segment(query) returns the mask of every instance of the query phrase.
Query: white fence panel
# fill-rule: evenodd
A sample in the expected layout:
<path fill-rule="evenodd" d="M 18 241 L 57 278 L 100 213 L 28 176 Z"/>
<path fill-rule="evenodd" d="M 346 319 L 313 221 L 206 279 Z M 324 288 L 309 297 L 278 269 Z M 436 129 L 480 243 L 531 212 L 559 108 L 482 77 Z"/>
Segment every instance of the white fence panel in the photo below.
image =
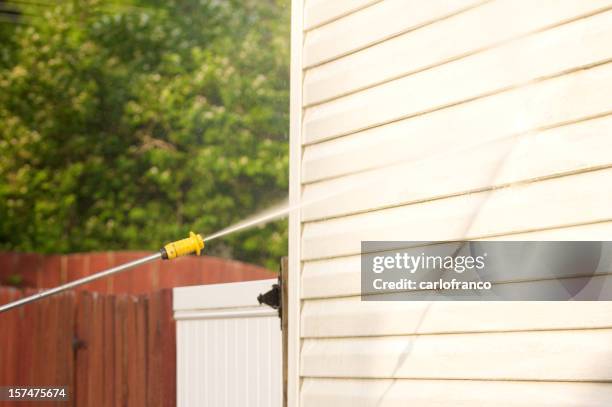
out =
<path fill-rule="evenodd" d="M 276 311 L 266 306 L 258 305 L 256 298 L 259 293 L 268 291 L 276 280 L 261 280 L 247 282 L 176 288 L 174 292 L 174 314 L 177 324 L 177 406 L 266 406 L 280 406 L 282 399 L 282 366 L 280 321 Z"/>

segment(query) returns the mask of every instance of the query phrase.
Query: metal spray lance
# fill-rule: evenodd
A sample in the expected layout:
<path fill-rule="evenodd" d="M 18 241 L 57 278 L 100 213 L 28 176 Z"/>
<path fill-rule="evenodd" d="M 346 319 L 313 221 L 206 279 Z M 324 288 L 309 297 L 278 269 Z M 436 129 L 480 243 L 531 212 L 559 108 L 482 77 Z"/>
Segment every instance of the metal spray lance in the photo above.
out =
<path fill-rule="evenodd" d="M 46 290 L 10 303 L 0 306 L 0 313 L 53 295 L 102 278 L 107 277 L 132 268 L 161 259 L 168 260 L 194 253 L 198 256 L 204 247 L 204 240 L 201 235 L 190 232 L 189 237 L 166 244 L 158 253 L 148 256 L 114 267 L 51 289 Z"/>

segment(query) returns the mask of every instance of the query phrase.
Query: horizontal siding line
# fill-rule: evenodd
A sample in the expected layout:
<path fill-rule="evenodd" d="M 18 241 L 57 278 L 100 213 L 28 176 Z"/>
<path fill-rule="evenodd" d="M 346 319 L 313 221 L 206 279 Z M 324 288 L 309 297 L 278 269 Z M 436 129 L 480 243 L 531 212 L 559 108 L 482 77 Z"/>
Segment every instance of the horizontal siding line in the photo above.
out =
<path fill-rule="evenodd" d="M 612 329 L 583 329 L 539 332 L 452 334 L 433 336 L 400 335 L 392 337 L 371 338 L 313 339 L 303 340 L 301 375 L 312 377 L 349 377 L 439 379 L 451 378 L 460 379 L 530 380 L 555 381 L 612 382 L 612 374 L 609 361 L 608 342 L 612 336 Z M 479 355 L 488 358 L 473 359 Z M 536 359 L 537 363 L 528 362 Z M 550 342 L 550 346 L 543 345 Z"/>
<path fill-rule="evenodd" d="M 424 332 L 400 334 L 388 334 L 366 335 L 347 335 L 339 336 L 335 335 L 315 336 L 302 336 L 301 340 L 308 340 L 343 339 L 358 338 L 362 339 L 367 338 L 379 338 L 403 336 L 421 336 L 454 335 L 454 334 L 461 335 L 487 334 L 520 333 L 528 333 L 532 332 L 536 333 L 543 332 L 570 331 L 597 330 L 607 330 L 612 329 L 612 326 L 590 326 L 587 325 L 579 327 L 547 328 L 529 328 L 502 329 L 472 330 L 450 331 L 428 332 Z"/>
<path fill-rule="evenodd" d="M 612 110 L 597 114 L 586 116 L 580 118 L 551 124 L 530 129 L 517 133 L 512 134 L 477 145 L 473 144 L 459 149 L 447 151 L 432 154 L 414 161 L 414 163 L 419 163 L 427 159 L 434 157 L 439 154 L 460 153 L 476 147 L 476 148 L 500 142 L 503 142 L 515 137 L 520 138 L 546 131 L 582 123 L 607 117 L 612 115 Z M 365 173 L 377 170 L 385 169 L 389 169 L 395 166 L 404 165 L 404 162 L 395 162 L 391 164 L 372 166 L 363 168 L 357 171 L 319 178 L 309 181 L 303 181 L 301 185 L 307 186 L 327 181 L 339 179 L 348 176 Z"/>
<path fill-rule="evenodd" d="M 607 276 L 612 276 L 612 271 L 607 271 L 607 272 L 592 274 L 577 274 L 566 276 L 562 278 L 550 277 L 542 277 L 530 279 L 522 278 L 514 280 L 509 280 L 493 281 L 490 283 L 494 286 L 540 282 L 549 281 L 557 281 L 591 277 L 591 278 Z M 351 299 L 372 296 L 383 296 L 386 294 L 363 294 L 351 293 L 351 294 L 317 297 L 301 297 L 304 301 L 332 299 Z M 393 295 L 401 293 L 422 292 L 436 292 L 440 290 L 428 289 L 416 289 L 414 290 L 398 290 L 392 293 L 388 293 L 388 295 Z M 417 300 L 420 302 L 436 302 L 442 300 Z M 391 303 L 398 301 L 403 302 L 398 300 L 390 300 Z M 404 301 L 415 301 L 413 300 L 407 299 Z M 459 300 L 449 300 L 452 301 L 457 301 L 462 302 Z M 485 302 L 489 302 L 491 300 L 484 300 Z M 384 300 L 380 300 L 380 302 L 385 302 Z"/>
<path fill-rule="evenodd" d="M 419 204 L 427 203 L 452 198 L 486 192 L 491 192 L 504 189 L 522 186 L 539 182 L 566 177 L 611 169 L 612 167 L 612 157 L 611 162 L 606 164 L 569 170 L 536 177 L 522 179 L 522 180 L 491 185 L 486 187 L 476 188 L 464 191 L 440 195 L 419 199 L 378 206 L 359 210 L 355 210 L 336 215 L 330 215 L 301 222 L 303 225 L 324 222 L 331 220 L 337 219 L 390 209 Z"/>
<path fill-rule="evenodd" d="M 585 226 L 603 223 L 607 223 L 612 222 L 612 218 L 607 218 L 603 219 L 599 219 L 588 222 L 576 223 L 560 224 L 542 228 L 531 228 L 509 232 L 497 233 L 479 236 L 469 236 L 460 241 L 484 240 L 485 239 L 496 238 L 521 234 L 563 229 L 580 226 Z M 319 257 L 306 260 L 301 259 L 302 267 L 304 263 L 311 262 L 345 258 L 360 255 L 360 251 L 336 256 Z M 443 240 L 442 242 L 455 242 L 452 240 Z M 341 298 L 340 296 L 338 297 L 330 297 L 333 298 Z"/>
<path fill-rule="evenodd" d="M 510 182 L 479 188 L 449 194 L 445 194 L 421 199 L 402 202 L 354 211 L 349 212 L 301 222 L 303 225 L 324 222 L 334 219 L 339 219 L 362 214 L 413 205 L 426 203 L 468 195 L 477 194 L 485 192 L 491 192 L 504 189 L 527 185 L 550 180 L 588 173 L 607 170 L 612 168 L 612 156 L 610 164 L 606 164 L 559 172 L 547 175 L 523 179 L 519 181 Z"/>
<path fill-rule="evenodd" d="M 368 8 L 384 1 L 385 0 L 377 0 L 373 2 L 359 7 L 343 13 L 324 21 L 303 30 L 304 34 L 314 30 L 334 22 Z"/>
<path fill-rule="evenodd" d="M 574 383 L 578 384 L 583 383 L 593 383 L 608 384 L 612 383 L 612 380 L 583 380 L 579 379 L 571 380 L 562 380 L 558 379 L 554 380 L 548 379 L 525 379 L 521 380 L 512 378 L 502 379 L 497 378 L 491 379 L 483 377 L 475 378 L 458 378 L 438 377 L 434 378 L 428 377 L 421 377 L 401 378 L 380 376 L 378 377 L 367 377 L 345 376 L 322 376 L 304 375 L 300 374 L 301 379 L 318 379 L 341 380 L 355 380 L 372 381 L 376 380 L 395 381 L 441 381 L 488 382 L 506 382 L 529 383 Z"/>
<path fill-rule="evenodd" d="M 412 113 L 378 123 L 349 131 L 351 132 L 342 133 L 317 140 L 308 142 L 302 142 L 303 147 L 324 143 L 328 141 L 337 139 L 367 130 L 384 126 L 401 121 L 410 119 L 415 117 L 422 116 L 438 111 L 451 108 L 478 100 L 493 96 L 513 90 L 518 89 L 565 76 L 575 73 L 586 71 L 612 63 L 612 58 L 607 58 L 603 60 L 593 63 L 578 66 L 548 75 L 543 76 L 520 83 L 491 91 L 459 101 L 450 103 L 421 111 L 420 112 Z"/>
<path fill-rule="evenodd" d="M 554 381 L 612 382 L 612 373 L 609 361 L 609 343 L 612 333 L 611 329 L 584 329 L 538 332 L 449 334 L 433 336 L 402 335 L 378 338 L 303 339 L 301 376 L 349 378 L 355 376 L 375 378 L 456 379 L 494 379 L 499 381 L 512 380 L 526 381 L 531 380 Z M 460 344 L 456 349 L 448 349 L 456 344 Z"/>
<path fill-rule="evenodd" d="M 320 105 L 376 87 L 385 84 L 419 73 L 453 62 L 490 50 L 494 49 L 515 41 L 521 40 L 540 33 L 552 30 L 559 27 L 600 14 L 610 11 L 612 7 L 606 7 L 595 11 L 569 19 L 563 20 L 559 22 L 525 33 L 519 35 L 469 52 L 445 59 L 418 69 L 390 77 L 368 85 L 359 87 L 349 91 L 311 103 L 303 105 L 304 109 Z M 315 67 L 312 67 L 304 70 L 305 72 Z"/>
<path fill-rule="evenodd" d="M 483 5 L 494 0 L 483 0 L 483 1 L 456 11 L 444 16 L 436 18 L 432 20 L 424 22 L 393 34 L 385 36 L 358 48 L 340 53 L 334 56 L 309 65 L 304 65 L 302 68 L 304 71 L 308 69 L 315 68 L 335 60 L 355 53 L 379 44 L 386 41 L 435 23 L 452 17 Z"/>

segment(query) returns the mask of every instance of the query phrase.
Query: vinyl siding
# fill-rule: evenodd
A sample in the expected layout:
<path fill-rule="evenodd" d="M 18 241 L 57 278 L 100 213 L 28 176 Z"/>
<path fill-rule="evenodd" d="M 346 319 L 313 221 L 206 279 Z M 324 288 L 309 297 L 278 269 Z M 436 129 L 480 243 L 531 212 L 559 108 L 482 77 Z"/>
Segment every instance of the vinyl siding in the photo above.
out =
<path fill-rule="evenodd" d="M 304 406 L 465 406 L 493 404 L 507 406 L 603 406 L 612 403 L 612 302 L 490 302 L 486 303 L 360 302 L 360 241 L 365 240 L 438 240 L 471 239 L 522 240 L 609 240 L 612 233 L 612 47 L 612 0 L 542 0 L 436 1 L 296 0 L 302 6 L 301 48 L 294 48 L 293 76 L 299 78 L 292 115 L 292 203 L 302 202 L 304 207 L 292 215 L 290 238 L 293 249 L 292 273 L 299 277 L 298 307 L 289 323 L 299 324 L 296 369 L 289 374 L 297 389 L 295 403 Z M 585 288 L 585 292 L 612 291 L 612 260 Z M 538 290 L 537 276 L 518 275 L 515 280 L 496 283 L 521 285 L 525 290 Z"/>

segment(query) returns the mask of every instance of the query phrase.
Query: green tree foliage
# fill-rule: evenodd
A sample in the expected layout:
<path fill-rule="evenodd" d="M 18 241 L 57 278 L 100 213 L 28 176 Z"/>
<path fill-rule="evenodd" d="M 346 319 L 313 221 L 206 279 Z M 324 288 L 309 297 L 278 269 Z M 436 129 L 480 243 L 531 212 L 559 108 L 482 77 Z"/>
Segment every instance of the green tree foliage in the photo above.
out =
<path fill-rule="evenodd" d="M 215 232 L 286 197 L 288 181 L 288 109 L 289 13 L 286 0 L 187 1 L 183 0 L 145 1 L 121 5 L 82 0 L 61 2 L 45 10 L 42 18 L 33 18 L 24 26 L 0 31 L 0 246 L 6 249 L 43 252 L 63 252 L 134 249 L 158 249 L 163 242 L 182 237 L 191 228 L 205 234 Z M 226 255 L 276 268 L 278 258 L 286 253 L 286 222 L 278 222 L 211 243 L 208 253 Z"/>

